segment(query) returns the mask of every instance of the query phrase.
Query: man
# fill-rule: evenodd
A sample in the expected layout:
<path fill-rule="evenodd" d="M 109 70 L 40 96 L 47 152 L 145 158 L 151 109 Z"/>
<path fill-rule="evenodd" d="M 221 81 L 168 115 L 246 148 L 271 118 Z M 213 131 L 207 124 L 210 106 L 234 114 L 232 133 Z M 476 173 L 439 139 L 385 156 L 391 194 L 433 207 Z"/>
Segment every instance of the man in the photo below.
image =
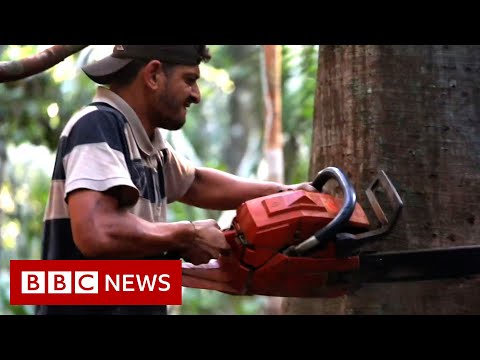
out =
<path fill-rule="evenodd" d="M 43 251 L 43 259 L 183 259 L 194 264 L 204 264 L 230 250 L 222 231 L 215 220 L 166 222 L 167 204 L 176 201 L 199 207 L 220 210 L 235 209 L 244 201 L 284 190 L 288 187 L 279 183 L 244 179 L 218 170 L 195 166 L 175 151 L 162 137 L 160 129 L 179 130 L 185 123 L 188 106 L 201 102 L 201 97 L 197 82 L 200 76 L 199 63 L 211 59 L 206 45 L 116 45 L 111 55 L 97 62 L 85 66 L 83 70 L 88 77 L 97 83 L 108 87 L 100 86 L 92 103 L 74 115 L 65 126 L 60 138 L 49 200 L 45 215 Z M 41 306 L 37 308 L 37 314 L 167 314 L 166 306 Z M 290 186 L 289 188 L 304 188 L 314 191 L 313 187 L 305 183 Z"/>

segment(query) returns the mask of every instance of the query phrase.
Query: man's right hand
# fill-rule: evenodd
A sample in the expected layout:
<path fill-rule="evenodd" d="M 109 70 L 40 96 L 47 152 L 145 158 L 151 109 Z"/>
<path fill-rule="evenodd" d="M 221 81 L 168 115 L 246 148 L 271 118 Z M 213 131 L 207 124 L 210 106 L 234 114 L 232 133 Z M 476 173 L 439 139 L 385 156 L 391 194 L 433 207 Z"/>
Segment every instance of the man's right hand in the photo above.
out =
<path fill-rule="evenodd" d="M 180 254 L 184 260 L 196 265 L 208 263 L 212 259 L 218 259 L 222 255 L 227 255 L 230 251 L 230 246 L 226 240 L 225 235 L 216 221 L 212 219 L 206 219 L 192 222 L 192 227 L 194 227 L 194 234 L 191 241 L 188 245 L 185 251 Z"/>

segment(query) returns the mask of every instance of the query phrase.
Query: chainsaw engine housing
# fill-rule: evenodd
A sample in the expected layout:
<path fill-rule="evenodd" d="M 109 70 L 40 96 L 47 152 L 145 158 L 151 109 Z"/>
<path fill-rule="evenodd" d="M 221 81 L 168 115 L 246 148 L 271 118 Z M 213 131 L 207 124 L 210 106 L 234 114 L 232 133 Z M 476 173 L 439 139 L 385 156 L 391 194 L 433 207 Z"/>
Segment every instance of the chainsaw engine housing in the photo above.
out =
<path fill-rule="evenodd" d="M 327 282 L 328 272 L 340 272 L 353 270 L 359 267 L 358 257 L 352 256 L 340 259 L 336 258 L 334 242 L 327 242 L 324 247 L 317 249 L 307 256 L 290 256 L 285 253 L 286 249 L 301 242 L 314 235 L 317 231 L 331 222 L 338 214 L 342 206 L 342 200 L 325 193 L 298 190 L 283 192 L 247 201 L 240 206 L 229 230 L 224 233 L 232 249 L 233 255 L 219 258 L 223 269 L 234 275 L 231 284 L 240 294 L 254 294 L 274 296 L 324 296 L 322 286 L 312 287 L 311 284 L 323 284 Z M 354 210 L 350 218 L 344 225 L 350 229 L 356 229 L 360 232 L 368 230 L 370 223 L 360 204 L 355 204 Z"/>

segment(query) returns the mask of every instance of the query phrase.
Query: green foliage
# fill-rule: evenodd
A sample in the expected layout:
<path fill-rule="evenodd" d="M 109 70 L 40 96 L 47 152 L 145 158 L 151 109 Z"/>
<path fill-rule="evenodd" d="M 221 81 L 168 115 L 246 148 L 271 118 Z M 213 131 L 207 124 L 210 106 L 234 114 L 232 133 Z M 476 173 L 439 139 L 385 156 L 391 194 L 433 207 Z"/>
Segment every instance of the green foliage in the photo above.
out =
<path fill-rule="evenodd" d="M 0 315 L 4 314 L 9 315 L 34 315 L 34 306 L 31 305 L 19 306 L 10 305 L 9 284 L 9 273 L 5 270 L 0 270 Z"/>
<path fill-rule="evenodd" d="M 1 240 L 0 270 L 9 268 L 9 262 L 13 259 L 39 259 L 41 252 L 42 220 L 50 185 L 50 172 L 53 167 L 53 154 L 44 146 L 35 146 L 25 143 L 17 147 L 10 145 L 7 150 L 8 158 L 4 169 L 5 176 L 0 195 L 0 211 L 1 221 L 0 226 Z M 4 272 L 0 279 L 0 314 L 3 306 L 5 312 L 15 314 L 33 314 L 33 306 L 10 306 L 8 293 L 9 283 L 8 278 Z"/>
<path fill-rule="evenodd" d="M 68 118 L 77 110 L 89 102 L 94 92 L 95 86 L 87 77 L 80 72 L 79 54 L 74 54 L 63 62 L 46 71 L 22 80 L 0 84 L 0 120 L 0 139 L 8 138 L 9 142 L 17 145 L 26 141 L 36 145 L 44 145 L 53 150 L 56 146 L 59 135 Z M 18 46 L 10 46 L 7 50 L 0 54 L 0 61 L 15 60 L 37 53 L 42 49 L 38 46 L 22 46 L 19 51 Z M 57 104 L 59 109 L 57 118 L 53 120 L 47 109 L 53 104 Z M 15 58 L 10 57 L 12 53 L 17 54 Z"/>
<path fill-rule="evenodd" d="M 180 306 L 172 306 L 168 309 L 170 314 L 193 315 L 199 314 L 210 315 L 249 315 L 262 314 L 266 301 L 266 297 L 254 296 L 235 296 L 207 290 L 199 289 L 184 288 L 182 297 L 184 305 Z"/>
<path fill-rule="evenodd" d="M 228 103 L 229 95 L 218 80 L 215 74 L 216 67 L 213 67 L 214 61 L 221 52 L 221 48 L 217 47 L 212 47 L 211 51 L 212 55 L 212 64 L 202 65 L 202 76 L 199 81 L 199 86 L 202 92 L 202 101 L 198 106 L 194 106 L 189 109 L 186 123 L 183 129 L 186 136 L 190 141 L 197 155 L 202 161 L 202 165 L 206 165 L 205 161 L 217 160 L 214 166 L 215 168 L 224 166 L 221 162 L 222 157 L 220 154 L 222 149 L 223 139 L 219 134 L 228 134 L 229 115 L 228 112 Z M 205 73 L 209 74 L 213 73 L 208 81 L 205 77 Z"/>
<path fill-rule="evenodd" d="M 287 183 L 296 183 L 311 180 L 307 178 L 310 160 L 310 153 L 312 132 L 314 104 L 318 55 L 318 45 L 305 45 L 303 46 L 283 46 L 282 55 L 283 55 L 282 70 L 282 100 L 283 110 L 282 115 L 285 143 L 284 149 L 285 167 L 285 178 Z"/>

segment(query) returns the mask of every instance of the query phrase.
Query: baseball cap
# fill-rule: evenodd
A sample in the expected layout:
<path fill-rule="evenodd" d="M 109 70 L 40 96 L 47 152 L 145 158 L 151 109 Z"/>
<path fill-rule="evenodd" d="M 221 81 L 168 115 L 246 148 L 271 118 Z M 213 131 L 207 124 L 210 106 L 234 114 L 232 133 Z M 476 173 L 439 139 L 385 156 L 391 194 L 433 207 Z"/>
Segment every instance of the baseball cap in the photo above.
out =
<path fill-rule="evenodd" d="M 108 83 L 110 76 L 122 69 L 134 59 L 152 60 L 155 59 L 168 63 L 187 65 L 193 66 L 198 65 L 201 61 L 206 59 L 203 53 L 205 45 L 115 45 L 113 49 L 112 54 L 102 59 L 82 67 L 82 69 L 87 76 L 95 82 L 102 84 Z"/>

